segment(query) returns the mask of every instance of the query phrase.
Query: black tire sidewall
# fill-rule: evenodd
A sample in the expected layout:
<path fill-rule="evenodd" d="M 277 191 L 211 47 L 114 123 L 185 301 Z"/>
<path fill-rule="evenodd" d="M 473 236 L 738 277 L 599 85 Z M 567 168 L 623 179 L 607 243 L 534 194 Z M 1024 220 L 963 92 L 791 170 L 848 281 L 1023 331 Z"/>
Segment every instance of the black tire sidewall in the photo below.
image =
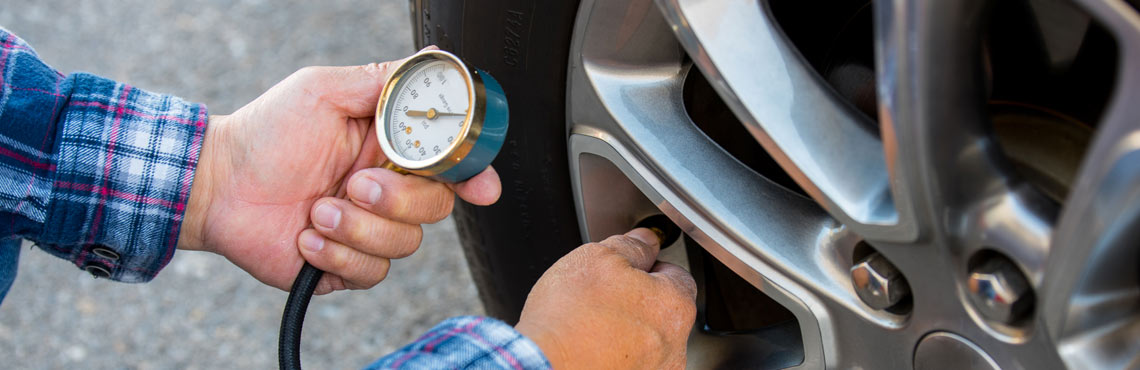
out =
<path fill-rule="evenodd" d="M 493 164 L 503 183 L 503 195 L 493 206 L 481 207 L 458 201 L 453 214 L 467 261 L 488 315 L 515 324 L 531 287 L 555 261 L 581 244 L 569 174 L 566 123 L 566 75 L 569 51 L 578 1 L 543 0 L 537 1 L 484 0 L 472 1 L 421 1 L 415 3 L 419 8 L 416 35 L 417 46 L 434 44 L 459 56 L 471 65 L 489 72 L 502 84 L 509 103 L 510 127 L 503 147 Z"/>

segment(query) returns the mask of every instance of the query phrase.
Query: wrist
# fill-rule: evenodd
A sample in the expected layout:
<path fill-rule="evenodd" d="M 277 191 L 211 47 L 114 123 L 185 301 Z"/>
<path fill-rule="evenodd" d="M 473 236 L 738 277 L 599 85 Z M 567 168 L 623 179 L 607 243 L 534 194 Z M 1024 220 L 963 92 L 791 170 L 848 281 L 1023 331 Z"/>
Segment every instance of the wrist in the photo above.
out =
<path fill-rule="evenodd" d="M 210 115 L 195 171 L 194 178 L 185 210 L 178 240 L 178 249 L 189 250 L 211 250 L 207 246 L 204 239 L 208 212 L 214 188 L 213 183 L 217 162 L 219 141 L 217 137 L 222 122 L 226 116 Z"/>
<path fill-rule="evenodd" d="M 514 329 L 536 344 L 554 369 L 566 369 L 568 364 L 565 360 L 563 354 L 565 353 L 561 344 L 556 335 L 549 335 L 549 331 L 544 326 L 531 323 L 525 320 L 520 320 Z"/>

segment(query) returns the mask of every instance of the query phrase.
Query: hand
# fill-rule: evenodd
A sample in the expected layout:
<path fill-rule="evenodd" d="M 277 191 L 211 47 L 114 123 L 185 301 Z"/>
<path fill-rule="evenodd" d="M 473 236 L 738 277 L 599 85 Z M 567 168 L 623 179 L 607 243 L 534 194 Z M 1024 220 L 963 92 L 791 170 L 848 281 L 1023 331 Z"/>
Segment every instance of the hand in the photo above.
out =
<path fill-rule="evenodd" d="M 683 369 L 686 361 L 686 342 L 695 318 L 696 285 L 691 275 L 679 266 L 655 261 L 660 246 L 655 233 L 640 227 L 622 236 L 613 236 L 601 242 L 581 246 L 559 260 L 543 275 L 529 294 L 516 329 L 539 345 L 555 369 L 581 368 L 586 369 L 608 368 Z"/>
<path fill-rule="evenodd" d="M 447 185 L 423 178 L 375 168 L 386 160 L 378 145 L 372 118 L 383 85 L 390 71 L 399 65 L 400 61 L 351 67 L 309 67 L 296 72 L 230 116 L 211 116 L 179 242 L 179 248 L 218 252 L 265 284 L 288 290 L 305 260 L 326 272 L 316 289 L 318 295 L 341 289 L 366 289 L 380 282 L 387 275 L 390 259 L 408 256 L 418 248 L 423 234 L 419 224 L 439 222 L 451 212 L 455 195 L 480 206 L 494 203 L 500 194 L 500 181 L 492 168 L 461 184 Z"/>

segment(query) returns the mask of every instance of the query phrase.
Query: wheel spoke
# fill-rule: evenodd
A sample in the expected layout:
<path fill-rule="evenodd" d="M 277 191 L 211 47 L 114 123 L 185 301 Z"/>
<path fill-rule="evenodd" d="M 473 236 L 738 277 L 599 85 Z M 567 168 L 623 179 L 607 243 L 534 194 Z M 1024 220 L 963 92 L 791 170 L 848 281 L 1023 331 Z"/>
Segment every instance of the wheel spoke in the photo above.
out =
<path fill-rule="evenodd" d="M 899 208 L 911 210 L 921 225 L 941 225 L 942 213 L 949 207 L 959 211 L 982 198 L 1004 193 L 1006 182 L 999 148 L 989 134 L 984 110 L 986 95 L 981 53 L 981 25 L 977 21 L 984 13 L 983 2 L 973 0 L 924 3 L 897 1 L 876 1 L 877 65 L 881 125 L 887 152 L 886 158 Z"/>
<path fill-rule="evenodd" d="M 1122 1 L 1085 0 L 1078 2 L 1117 38 L 1120 56 L 1116 91 L 1099 126 L 1091 147 L 1082 164 L 1074 189 L 1070 194 L 1062 211 L 1055 238 L 1051 247 L 1046 277 L 1042 287 L 1043 313 L 1049 334 L 1061 344 L 1061 351 L 1067 364 L 1075 368 L 1091 368 L 1136 365 L 1140 351 L 1135 340 L 1140 320 L 1140 272 L 1140 138 L 1140 108 L 1135 103 L 1140 100 L 1140 72 L 1135 67 L 1140 61 L 1140 15 Z M 1116 348 L 1115 353 L 1103 353 L 1096 348 Z"/>
<path fill-rule="evenodd" d="M 1033 325 L 1003 326 L 1014 321 L 991 311 L 979 312 L 969 286 L 973 255 L 985 259 L 989 250 L 1006 257 L 1016 266 L 1001 274 L 1024 274 L 1029 285 L 1038 286 L 1042 279 L 1058 205 L 1016 173 L 993 132 L 987 109 L 989 86 L 983 39 L 992 2 L 981 0 L 934 1 L 883 0 L 874 2 L 875 51 L 880 123 L 891 187 L 902 223 L 915 224 L 920 241 L 915 248 L 886 248 L 884 253 L 904 270 L 922 272 L 909 277 L 913 289 L 929 293 L 916 299 L 915 316 L 937 310 L 939 317 L 972 317 L 978 325 L 945 325 L 983 346 L 998 363 L 1016 362 L 1028 367 L 1024 354 L 1053 347 L 1046 337 L 1029 335 Z M 1031 360 L 1047 364 L 1053 359 L 1040 354 Z M 929 295 L 933 292 L 957 292 L 961 295 Z"/>
<path fill-rule="evenodd" d="M 751 0 L 711 1 L 679 0 L 659 0 L 658 3 L 681 43 L 730 108 L 760 143 L 807 192 L 842 222 L 862 234 L 874 234 L 893 239 L 906 239 L 910 234 L 895 227 L 897 219 L 889 189 L 881 141 L 869 120 L 830 89 L 783 35 L 765 3 Z"/>

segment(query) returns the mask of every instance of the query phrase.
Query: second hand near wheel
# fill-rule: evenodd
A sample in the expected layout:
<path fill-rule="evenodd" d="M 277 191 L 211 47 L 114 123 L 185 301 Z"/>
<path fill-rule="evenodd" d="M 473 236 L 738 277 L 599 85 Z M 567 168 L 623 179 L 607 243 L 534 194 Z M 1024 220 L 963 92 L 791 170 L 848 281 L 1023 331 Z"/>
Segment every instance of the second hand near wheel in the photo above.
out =
<path fill-rule="evenodd" d="M 391 73 L 384 87 L 375 113 L 378 142 L 387 159 L 383 167 L 403 173 L 422 176 L 449 183 L 461 182 L 475 176 L 489 166 L 501 148 L 508 128 L 508 106 L 501 85 L 489 74 L 468 66 L 459 57 L 445 51 L 429 50 L 415 54 Z M 299 351 L 301 330 L 308 304 L 323 272 L 306 262 L 294 282 L 283 315 L 279 341 L 279 364 L 281 369 L 300 369 Z"/>

